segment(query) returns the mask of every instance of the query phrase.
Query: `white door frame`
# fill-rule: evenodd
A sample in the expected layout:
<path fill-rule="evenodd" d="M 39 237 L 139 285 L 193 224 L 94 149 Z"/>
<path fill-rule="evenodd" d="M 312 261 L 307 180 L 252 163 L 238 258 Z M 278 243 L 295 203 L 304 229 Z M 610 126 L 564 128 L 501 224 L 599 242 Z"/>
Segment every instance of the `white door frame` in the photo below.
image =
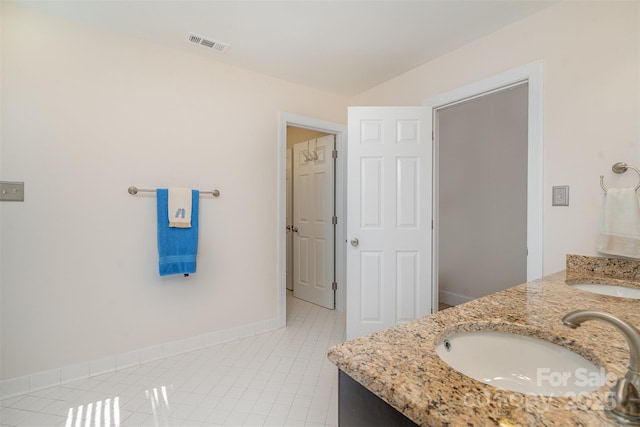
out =
<path fill-rule="evenodd" d="M 286 150 L 287 126 L 292 126 L 320 131 L 336 135 L 336 148 L 338 155 L 336 162 L 336 214 L 338 218 L 338 223 L 336 229 L 336 279 L 338 286 L 336 293 L 336 310 L 345 311 L 346 268 L 345 264 L 346 202 L 345 180 L 346 174 L 346 158 L 347 126 L 304 116 L 283 112 L 279 112 L 278 117 L 277 162 L 277 253 L 277 269 L 276 280 L 278 305 L 277 309 L 278 327 L 286 327 L 286 185 Z"/>
<path fill-rule="evenodd" d="M 288 290 L 293 290 L 293 232 L 290 228 L 293 221 L 293 208 L 292 204 L 293 198 L 293 167 L 293 148 L 287 148 L 286 151 L 286 208 L 285 219 L 288 215 L 289 221 L 286 221 L 287 230 L 285 234 L 286 238 L 285 249 L 286 262 L 285 260 L 286 272 L 285 276 L 286 286 Z"/>
<path fill-rule="evenodd" d="M 537 280 L 543 276 L 543 164 L 543 61 L 536 61 L 479 81 L 433 97 L 424 101 L 423 105 L 432 108 L 434 112 L 439 108 L 484 95 L 518 83 L 528 82 L 528 156 L 527 201 L 527 281 Z M 438 310 L 438 254 L 437 250 L 438 240 L 438 227 L 434 225 L 433 252 L 433 313 Z M 435 224 L 438 224 L 437 187 L 438 165 L 434 154 L 434 197 L 433 212 Z"/>

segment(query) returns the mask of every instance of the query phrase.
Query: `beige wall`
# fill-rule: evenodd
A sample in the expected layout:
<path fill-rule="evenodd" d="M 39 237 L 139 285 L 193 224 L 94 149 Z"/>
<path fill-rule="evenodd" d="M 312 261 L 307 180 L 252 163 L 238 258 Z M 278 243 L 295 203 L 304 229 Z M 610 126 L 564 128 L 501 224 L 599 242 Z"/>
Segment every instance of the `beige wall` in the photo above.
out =
<path fill-rule="evenodd" d="M 266 328 L 276 316 L 276 157 L 278 113 L 283 111 L 341 123 L 346 119 L 346 99 L 136 39 L 42 15 L 2 1 L 2 112 L 0 180 L 25 181 L 25 203 L 1 203 L 1 377 L 5 379 L 92 360 L 222 330 L 250 333 L 244 326 L 256 323 Z M 153 195 L 130 196 L 126 189 L 133 184 L 145 189 L 172 185 L 222 191 L 219 199 L 201 196 L 198 271 L 187 279 L 181 276 L 158 277 L 157 269 L 155 199 Z"/>
<path fill-rule="evenodd" d="M 287 126 L 287 148 L 291 148 L 294 144 L 305 141 L 318 138 L 319 138 L 328 134 L 323 132 L 302 128 L 291 126 Z"/>
<path fill-rule="evenodd" d="M 611 185 L 632 185 L 636 176 L 614 177 L 610 171 L 613 163 L 623 161 L 637 165 L 640 161 L 639 150 L 640 128 L 640 3 L 607 1 L 593 2 L 570 1 L 561 3 L 476 41 L 355 97 L 350 100 L 351 105 L 418 105 L 428 98 L 519 66 L 539 60 L 544 60 L 544 274 L 564 269 L 566 253 L 596 255 L 595 245 L 603 196 L 599 183 L 599 175 L 604 174 Z M 551 188 L 555 185 L 570 185 L 570 207 L 551 207 Z"/>
<path fill-rule="evenodd" d="M 539 59 L 544 60 L 545 274 L 563 269 L 565 253 L 594 254 L 598 212 L 603 201 L 597 178 L 604 173 L 610 186 L 636 177 L 614 177 L 608 172 L 615 161 L 640 164 L 639 7 L 637 2 L 566 2 L 547 9 L 349 100 L 135 39 L 41 15 L 2 1 L 0 178 L 25 182 L 25 203 L 0 203 L 0 295 L 1 379 L 101 358 L 170 341 L 271 320 L 276 317 L 276 166 L 277 112 L 283 111 L 344 124 L 347 105 L 418 105 L 426 98 Z M 154 187 L 173 185 L 221 189 L 220 199 L 202 199 L 198 272 L 187 279 L 180 277 L 159 278 L 156 271 L 155 198 L 126 194 L 129 186 Z M 571 207 L 551 208 L 551 185 L 571 185 Z"/>

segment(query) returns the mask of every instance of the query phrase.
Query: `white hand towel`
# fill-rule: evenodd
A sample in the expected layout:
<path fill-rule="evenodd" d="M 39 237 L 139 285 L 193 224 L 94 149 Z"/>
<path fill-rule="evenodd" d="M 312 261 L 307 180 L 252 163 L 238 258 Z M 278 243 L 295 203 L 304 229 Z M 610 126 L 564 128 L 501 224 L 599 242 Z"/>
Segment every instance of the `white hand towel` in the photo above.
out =
<path fill-rule="evenodd" d="M 640 258 L 640 207 L 635 189 L 633 188 L 612 188 L 607 191 L 604 207 L 602 229 L 598 241 L 597 250 L 603 253 L 632 258 Z"/>
<path fill-rule="evenodd" d="M 181 188 L 168 188 L 168 207 L 169 227 L 182 228 L 191 228 L 192 195 L 191 189 Z"/>

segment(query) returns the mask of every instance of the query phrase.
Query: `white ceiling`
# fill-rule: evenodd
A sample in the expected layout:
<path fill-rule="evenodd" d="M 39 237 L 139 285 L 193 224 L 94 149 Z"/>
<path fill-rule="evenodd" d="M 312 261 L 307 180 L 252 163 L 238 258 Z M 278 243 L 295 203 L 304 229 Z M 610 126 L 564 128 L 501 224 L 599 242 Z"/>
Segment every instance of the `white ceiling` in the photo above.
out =
<path fill-rule="evenodd" d="M 339 1 L 317 0 L 279 1 L 153 0 L 46 0 L 40 1 L 14 0 L 19 4 L 73 20 L 144 39 L 272 76 L 348 97 L 368 89 L 557 2 L 541 0 L 501 0 L 493 1 L 475 0 L 369 1 L 347 0 Z M 219 54 L 209 49 L 186 42 L 190 32 L 228 43 L 230 47 L 225 54 Z"/>

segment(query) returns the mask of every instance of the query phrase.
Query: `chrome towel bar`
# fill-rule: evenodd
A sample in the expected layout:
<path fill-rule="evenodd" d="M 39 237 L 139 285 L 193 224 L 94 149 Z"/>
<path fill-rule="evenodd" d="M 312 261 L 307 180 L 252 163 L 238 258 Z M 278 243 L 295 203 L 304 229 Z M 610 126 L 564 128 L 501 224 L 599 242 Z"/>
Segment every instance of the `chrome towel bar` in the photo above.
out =
<path fill-rule="evenodd" d="M 139 189 L 134 186 L 132 186 L 128 188 L 128 193 L 132 195 L 135 195 L 139 192 L 151 192 L 155 193 L 157 191 L 154 189 Z M 199 191 L 200 194 L 211 194 L 215 197 L 219 197 L 221 193 L 217 190 L 213 190 L 211 191 Z"/>
<path fill-rule="evenodd" d="M 623 162 L 616 162 L 612 167 L 612 171 L 617 174 L 621 174 L 625 172 L 629 169 L 633 170 L 637 173 L 640 179 L 640 170 L 634 167 L 630 166 Z M 600 177 L 600 184 L 605 193 L 608 191 L 603 182 L 604 177 L 602 174 Z M 640 187 L 640 182 L 635 188 L 636 192 Z"/>

